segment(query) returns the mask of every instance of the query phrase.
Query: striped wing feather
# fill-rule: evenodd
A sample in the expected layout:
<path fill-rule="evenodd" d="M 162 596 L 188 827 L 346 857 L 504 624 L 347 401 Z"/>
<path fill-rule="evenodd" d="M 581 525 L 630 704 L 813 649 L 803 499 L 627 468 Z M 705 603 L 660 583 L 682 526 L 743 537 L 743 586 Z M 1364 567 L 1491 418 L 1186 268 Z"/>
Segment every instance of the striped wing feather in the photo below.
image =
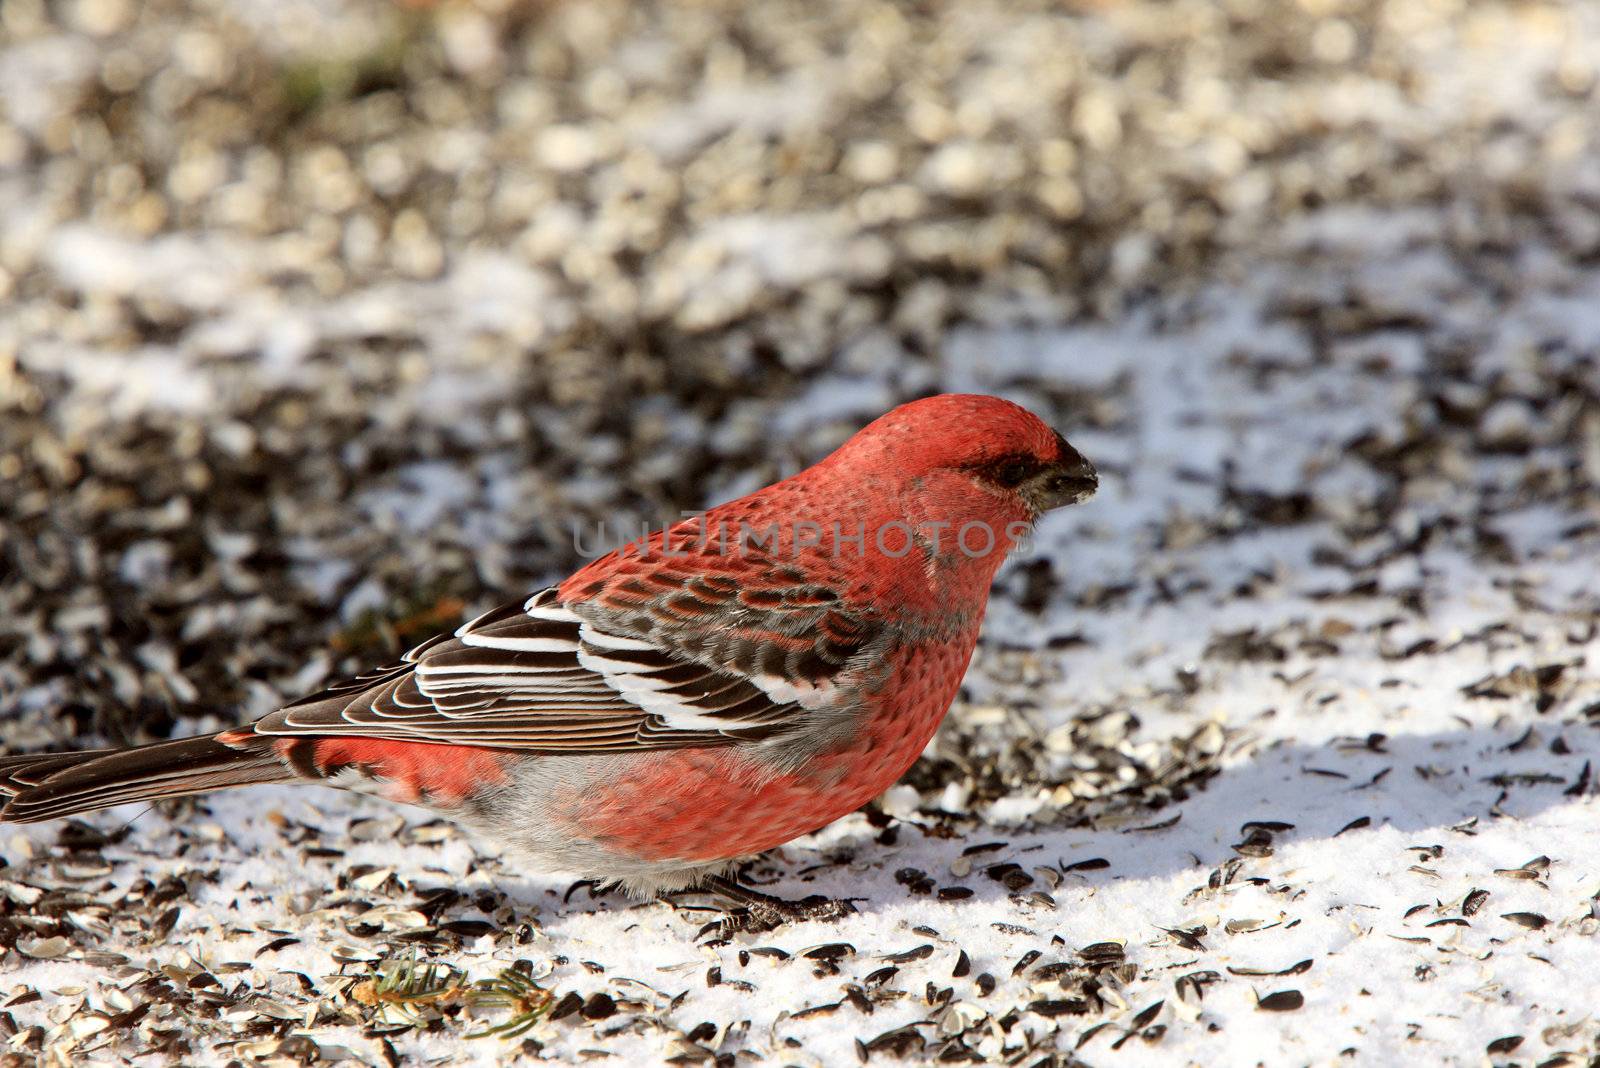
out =
<path fill-rule="evenodd" d="M 802 595 L 771 604 L 747 605 L 736 586 L 684 590 L 694 603 L 657 596 L 630 604 L 627 596 L 574 610 L 560 603 L 554 587 L 485 614 L 460 627 L 453 636 L 436 638 L 408 652 L 399 662 L 297 701 L 255 723 L 256 734 L 274 736 L 329 734 L 572 753 L 729 744 L 772 737 L 797 722 L 806 709 L 827 702 L 832 676 L 865 644 L 868 628 Z"/>

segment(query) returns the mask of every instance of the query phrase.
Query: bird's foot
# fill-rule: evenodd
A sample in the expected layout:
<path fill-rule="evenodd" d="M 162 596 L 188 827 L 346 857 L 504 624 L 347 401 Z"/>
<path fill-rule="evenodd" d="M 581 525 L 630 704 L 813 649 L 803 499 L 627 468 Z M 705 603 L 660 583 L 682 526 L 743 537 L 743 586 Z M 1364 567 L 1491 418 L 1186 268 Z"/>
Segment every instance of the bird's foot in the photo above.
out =
<path fill-rule="evenodd" d="M 705 887 L 739 904 L 721 918 L 703 926 L 697 936 L 725 937 L 741 932 L 759 933 L 773 930 L 788 923 L 815 920 L 827 922 L 836 921 L 857 911 L 851 901 L 831 899 L 820 895 L 813 895 L 796 902 L 761 893 L 722 876 L 706 880 Z"/>

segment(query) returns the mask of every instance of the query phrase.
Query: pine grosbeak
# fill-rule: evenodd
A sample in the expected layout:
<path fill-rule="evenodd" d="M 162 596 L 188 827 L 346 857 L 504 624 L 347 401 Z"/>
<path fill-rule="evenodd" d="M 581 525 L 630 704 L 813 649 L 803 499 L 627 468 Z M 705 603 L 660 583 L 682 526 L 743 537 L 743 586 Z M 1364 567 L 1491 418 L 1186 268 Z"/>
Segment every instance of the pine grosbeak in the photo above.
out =
<path fill-rule="evenodd" d="M 0 759 L 1 819 L 26 823 L 133 802 L 250 784 L 308 782 L 366 791 L 445 812 L 535 864 L 649 893 L 698 885 L 735 897 L 759 923 L 826 913 L 833 903 L 813 903 L 810 912 L 744 888 L 724 876 L 733 861 L 814 831 L 861 806 L 899 779 L 921 753 L 952 703 L 971 657 L 995 572 L 1043 511 L 1088 498 L 1098 485 L 1094 467 L 1057 433 L 1015 403 L 981 395 L 941 395 L 902 405 L 868 425 L 821 462 L 793 476 L 595 560 L 559 584 L 478 617 L 413 649 L 399 662 L 296 701 L 243 728 L 135 748 Z"/>

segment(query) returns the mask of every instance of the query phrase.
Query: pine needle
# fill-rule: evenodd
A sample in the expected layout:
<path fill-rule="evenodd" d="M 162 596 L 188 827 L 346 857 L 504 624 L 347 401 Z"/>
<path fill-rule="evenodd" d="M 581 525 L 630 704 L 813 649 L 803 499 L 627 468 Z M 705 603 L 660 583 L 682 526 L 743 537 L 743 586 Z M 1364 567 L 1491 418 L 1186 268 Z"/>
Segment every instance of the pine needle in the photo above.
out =
<path fill-rule="evenodd" d="M 509 1039 L 520 1037 L 535 1026 L 548 1011 L 554 999 L 551 992 L 537 985 L 532 978 L 513 966 L 504 970 L 494 979 L 482 981 L 476 986 L 473 997 L 474 1007 L 509 1010 L 512 1014 L 511 1018 L 502 1024 L 469 1034 L 468 1039 L 494 1036 Z"/>
<path fill-rule="evenodd" d="M 466 1007 L 475 1012 L 510 1012 L 506 1021 L 465 1035 L 469 1038 L 496 1037 L 508 1039 L 520 1037 L 543 1020 L 554 1000 L 552 993 L 536 984 L 528 974 L 514 966 L 503 970 L 493 979 L 468 982 L 465 972 L 448 964 L 419 960 L 414 949 L 409 955 L 381 962 L 375 975 L 354 985 L 349 992 L 350 999 L 373 1010 L 374 1021 L 422 1029 L 455 1007 Z"/>
<path fill-rule="evenodd" d="M 464 1002 L 471 992 L 464 973 L 450 965 L 418 960 L 414 951 L 407 956 L 382 962 L 376 977 L 364 980 L 351 988 L 350 997 L 358 1003 L 376 1009 L 375 1016 L 386 1022 L 421 1028 L 442 1014 L 443 1008 Z"/>

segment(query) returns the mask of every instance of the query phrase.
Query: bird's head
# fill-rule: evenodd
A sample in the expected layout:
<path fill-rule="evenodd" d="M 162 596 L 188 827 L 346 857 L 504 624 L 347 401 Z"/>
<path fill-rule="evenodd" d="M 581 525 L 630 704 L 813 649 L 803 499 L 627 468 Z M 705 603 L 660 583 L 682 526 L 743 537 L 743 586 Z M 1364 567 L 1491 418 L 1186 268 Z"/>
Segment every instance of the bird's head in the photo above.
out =
<path fill-rule="evenodd" d="M 841 446 L 829 461 L 879 482 L 896 483 L 905 497 L 932 496 L 950 520 L 1016 519 L 1031 522 L 1048 510 L 1083 501 L 1095 494 L 1099 480 L 1094 466 L 1056 431 L 1026 409 L 999 397 L 971 394 L 942 394 L 901 405 L 869 424 Z"/>
<path fill-rule="evenodd" d="M 837 588 L 848 602 L 869 607 L 890 598 L 900 611 L 962 627 L 978 618 L 995 573 L 1008 554 L 1024 542 L 1043 512 L 1090 498 L 1099 484 L 1094 466 L 1045 423 L 1019 405 L 993 396 L 948 394 L 907 403 L 874 420 L 814 467 L 673 527 L 674 546 L 692 554 L 787 560 L 796 576 L 810 575 Z"/>

